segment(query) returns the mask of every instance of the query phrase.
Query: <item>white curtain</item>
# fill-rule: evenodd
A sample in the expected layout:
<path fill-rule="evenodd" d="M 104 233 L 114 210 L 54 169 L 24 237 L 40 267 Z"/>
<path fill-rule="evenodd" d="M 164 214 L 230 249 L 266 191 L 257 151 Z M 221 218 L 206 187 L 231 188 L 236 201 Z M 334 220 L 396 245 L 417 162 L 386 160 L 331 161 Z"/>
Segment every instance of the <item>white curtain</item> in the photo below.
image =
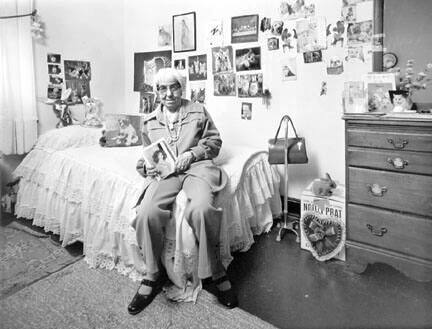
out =
<path fill-rule="evenodd" d="M 0 151 L 6 154 L 22 154 L 28 152 L 35 142 L 37 137 L 37 115 L 34 68 L 33 47 L 31 31 L 31 16 L 18 18 L 0 19 Z M 32 0 L 0 0 L 0 16 L 7 16 L 28 13 L 32 11 Z"/>

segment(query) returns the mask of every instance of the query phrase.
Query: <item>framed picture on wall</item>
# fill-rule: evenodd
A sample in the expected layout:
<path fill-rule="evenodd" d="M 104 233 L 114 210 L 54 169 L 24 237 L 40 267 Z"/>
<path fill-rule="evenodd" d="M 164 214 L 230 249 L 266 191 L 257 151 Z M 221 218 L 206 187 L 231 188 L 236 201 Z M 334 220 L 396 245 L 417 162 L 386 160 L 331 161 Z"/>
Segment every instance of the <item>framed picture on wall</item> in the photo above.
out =
<path fill-rule="evenodd" d="M 196 16 L 195 12 L 191 12 L 173 16 L 173 51 L 177 52 L 196 51 Z"/>
<path fill-rule="evenodd" d="M 258 15 L 246 15 L 242 16 L 232 17 L 231 22 L 231 43 L 253 42 L 258 41 L 259 19 Z"/>

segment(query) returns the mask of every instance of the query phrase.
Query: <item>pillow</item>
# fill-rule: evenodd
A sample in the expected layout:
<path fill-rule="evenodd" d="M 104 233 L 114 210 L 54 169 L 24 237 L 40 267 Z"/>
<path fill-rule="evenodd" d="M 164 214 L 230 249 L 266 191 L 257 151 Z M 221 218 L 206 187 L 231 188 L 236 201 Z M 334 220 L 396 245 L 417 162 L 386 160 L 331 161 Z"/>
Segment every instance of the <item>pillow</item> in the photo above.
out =
<path fill-rule="evenodd" d="M 36 143 L 35 148 L 58 150 L 63 150 L 63 149 L 94 145 L 99 143 L 99 139 L 102 132 L 102 128 L 96 128 L 86 127 L 78 125 L 71 125 L 62 128 L 50 130 L 43 134 L 39 137 Z"/>
<path fill-rule="evenodd" d="M 108 147 L 118 147 L 133 146 L 142 145 L 142 138 L 141 134 L 142 126 L 142 115 L 116 114 L 105 114 L 105 118 L 104 129 L 102 132 L 102 136 L 100 139 L 100 145 Z"/>

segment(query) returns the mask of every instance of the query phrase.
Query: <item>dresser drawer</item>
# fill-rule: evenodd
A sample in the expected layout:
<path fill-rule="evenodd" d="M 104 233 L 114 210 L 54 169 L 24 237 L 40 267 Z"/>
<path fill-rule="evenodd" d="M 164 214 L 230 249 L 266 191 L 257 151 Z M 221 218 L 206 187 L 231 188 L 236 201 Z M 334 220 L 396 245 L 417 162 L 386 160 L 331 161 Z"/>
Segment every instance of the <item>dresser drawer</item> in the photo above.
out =
<path fill-rule="evenodd" d="M 392 170 L 400 172 L 425 174 L 432 175 L 432 153 L 415 152 L 405 151 L 397 151 L 373 149 L 350 147 L 349 146 L 347 154 L 347 161 L 349 166 L 354 166 L 365 167 L 388 170 Z"/>
<path fill-rule="evenodd" d="M 422 131 L 418 132 L 410 130 L 406 131 L 378 130 L 349 128 L 347 131 L 347 145 L 352 146 L 388 149 L 395 150 L 421 151 L 426 152 L 432 152 L 432 131 Z"/>
<path fill-rule="evenodd" d="M 348 204 L 347 238 L 351 241 L 355 241 L 413 256 L 425 259 L 432 260 L 432 220 L 425 219 L 420 217 L 405 215 L 400 213 L 363 206 Z"/>
<path fill-rule="evenodd" d="M 348 186 L 348 201 L 351 203 L 356 203 L 390 209 L 422 215 L 431 218 L 432 208 L 432 177 L 428 176 L 409 174 L 404 174 L 395 172 L 349 167 L 348 172 Z"/>

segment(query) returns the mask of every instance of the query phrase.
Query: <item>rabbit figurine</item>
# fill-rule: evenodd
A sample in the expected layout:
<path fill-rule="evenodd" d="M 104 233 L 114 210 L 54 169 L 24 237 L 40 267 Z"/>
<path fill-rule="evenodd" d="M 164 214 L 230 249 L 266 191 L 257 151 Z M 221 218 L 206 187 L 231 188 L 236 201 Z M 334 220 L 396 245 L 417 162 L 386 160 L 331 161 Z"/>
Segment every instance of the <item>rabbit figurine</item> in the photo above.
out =
<path fill-rule="evenodd" d="M 335 181 L 333 180 L 332 179 L 328 173 L 326 173 L 326 177 L 315 180 L 312 184 L 312 191 L 315 195 L 322 196 L 331 196 L 333 192 L 333 189 L 335 189 L 337 185 Z"/>

